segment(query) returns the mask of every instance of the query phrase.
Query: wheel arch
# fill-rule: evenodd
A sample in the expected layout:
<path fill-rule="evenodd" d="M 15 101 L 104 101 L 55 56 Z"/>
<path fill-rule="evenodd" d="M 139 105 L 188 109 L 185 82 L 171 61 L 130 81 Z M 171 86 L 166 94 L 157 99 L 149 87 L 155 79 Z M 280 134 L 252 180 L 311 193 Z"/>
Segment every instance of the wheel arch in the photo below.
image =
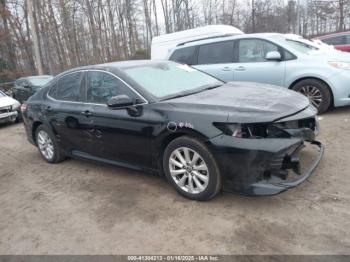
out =
<path fill-rule="evenodd" d="M 196 131 L 188 129 L 184 129 L 184 130 L 176 132 L 169 133 L 163 137 L 160 141 L 159 148 L 158 160 L 157 164 L 161 175 L 164 175 L 163 168 L 163 158 L 166 147 L 174 140 L 180 137 L 186 136 L 189 137 L 197 139 L 202 142 L 205 143 L 208 139 L 207 137 L 200 133 Z"/>
<path fill-rule="evenodd" d="M 331 102 L 330 106 L 333 107 L 334 105 L 334 95 L 332 89 L 328 83 L 324 80 L 320 78 L 316 77 L 311 77 L 307 76 L 305 77 L 299 78 L 295 80 L 289 85 L 288 89 L 292 89 L 296 84 L 302 81 L 311 79 L 312 80 L 316 80 L 321 82 L 326 85 L 329 91 L 330 91 L 331 97 Z"/>

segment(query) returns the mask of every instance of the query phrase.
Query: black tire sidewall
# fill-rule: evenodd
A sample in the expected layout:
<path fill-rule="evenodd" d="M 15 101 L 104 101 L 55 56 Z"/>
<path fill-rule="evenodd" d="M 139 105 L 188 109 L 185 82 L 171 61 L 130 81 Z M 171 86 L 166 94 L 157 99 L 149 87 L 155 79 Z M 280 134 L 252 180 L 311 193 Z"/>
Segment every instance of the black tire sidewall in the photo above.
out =
<path fill-rule="evenodd" d="M 299 82 L 292 87 L 293 90 L 300 93 L 301 88 L 305 86 L 312 86 L 317 88 L 320 92 L 322 96 L 323 101 L 322 102 L 318 109 L 318 113 L 322 113 L 328 110 L 331 105 L 332 98 L 331 97 L 331 93 L 328 86 L 324 83 L 318 80 L 314 79 L 306 79 Z"/>
<path fill-rule="evenodd" d="M 181 137 L 172 141 L 167 147 L 164 153 L 163 158 L 163 167 L 165 175 L 167 179 L 180 194 L 188 198 L 193 200 L 204 201 L 208 200 L 214 197 L 218 192 L 221 188 L 221 178 L 220 174 L 219 169 L 215 160 L 213 156 L 206 146 L 202 143 L 195 139 L 188 137 Z M 208 184 L 206 188 L 203 192 L 196 194 L 191 194 L 182 190 L 175 182 L 172 177 L 170 173 L 169 166 L 169 160 L 171 155 L 174 150 L 181 147 L 187 147 L 195 151 L 202 157 L 206 164 L 208 168 L 209 174 L 209 180 Z"/>
<path fill-rule="evenodd" d="M 35 134 L 35 141 L 37 145 L 38 134 L 41 130 L 47 133 L 49 136 L 53 144 L 54 150 L 54 155 L 52 159 L 48 159 L 44 156 L 40 150 L 38 144 L 37 146 L 40 153 L 43 158 L 49 163 L 56 163 L 62 160 L 60 159 L 62 158 L 60 153 L 59 146 L 58 146 L 56 138 L 54 134 L 49 128 L 44 125 L 41 125 L 36 129 Z"/>

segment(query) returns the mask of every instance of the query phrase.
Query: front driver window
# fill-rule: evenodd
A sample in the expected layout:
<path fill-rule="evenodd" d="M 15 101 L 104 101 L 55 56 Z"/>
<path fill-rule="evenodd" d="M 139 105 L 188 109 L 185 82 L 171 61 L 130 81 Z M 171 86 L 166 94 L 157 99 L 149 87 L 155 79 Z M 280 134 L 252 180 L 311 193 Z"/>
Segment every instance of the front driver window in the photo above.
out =
<path fill-rule="evenodd" d="M 239 62 L 243 63 L 258 62 L 264 62 L 268 61 L 265 57 L 268 52 L 274 51 L 278 51 L 278 46 L 275 45 L 267 41 L 262 40 L 258 39 L 245 39 L 239 41 Z"/>
<path fill-rule="evenodd" d="M 135 98 L 135 93 L 121 81 L 117 78 L 110 74 L 102 72 L 96 71 L 92 71 L 88 73 L 87 82 L 87 101 L 92 103 L 105 104 L 111 97 L 119 95 L 127 95 L 132 98 Z"/>

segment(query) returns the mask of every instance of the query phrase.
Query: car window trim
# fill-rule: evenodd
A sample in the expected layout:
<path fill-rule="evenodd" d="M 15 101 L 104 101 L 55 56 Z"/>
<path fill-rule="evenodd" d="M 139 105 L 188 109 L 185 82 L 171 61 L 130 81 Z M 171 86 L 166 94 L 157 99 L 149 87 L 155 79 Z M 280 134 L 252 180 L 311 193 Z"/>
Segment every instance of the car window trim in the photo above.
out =
<path fill-rule="evenodd" d="M 103 70 L 99 69 L 82 69 L 84 70 L 79 70 L 72 72 L 67 73 L 59 77 L 56 81 L 55 80 L 56 85 L 61 78 L 74 73 L 78 73 L 80 72 L 84 74 L 83 78 L 87 76 L 87 72 L 92 71 L 97 72 L 101 72 L 109 74 L 116 78 L 126 85 L 132 91 L 138 96 L 144 100 L 144 102 L 143 103 L 139 103 L 136 105 L 142 105 L 149 104 L 149 101 L 142 96 L 139 92 L 132 87 L 126 82 L 124 80 L 117 76 L 113 73 Z M 107 104 L 98 103 L 94 103 L 81 101 L 75 101 L 59 100 L 54 98 L 49 95 L 51 88 L 50 89 L 47 93 L 47 97 L 52 100 L 54 101 L 61 102 L 65 102 L 79 104 L 98 105 L 107 107 Z M 80 92 L 82 88 L 86 91 L 86 87 L 80 86 Z M 88 81 L 83 81 L 86 83 L 84 83 L 86 86 L 87 82 Z"/>

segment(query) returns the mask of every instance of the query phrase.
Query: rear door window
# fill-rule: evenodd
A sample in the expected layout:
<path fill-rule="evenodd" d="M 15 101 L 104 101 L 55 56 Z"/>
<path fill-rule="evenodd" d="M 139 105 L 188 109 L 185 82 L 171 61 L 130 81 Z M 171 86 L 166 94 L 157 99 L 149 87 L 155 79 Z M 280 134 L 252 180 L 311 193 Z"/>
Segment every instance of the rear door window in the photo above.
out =
<path fill-rule="evenodd" d="M 172 61 L 173 61 L 184 64 L 191 65 L 193 64 L 193 60 L 195 51 L 195 47 L 187 47 L 183 48 L 175 50 L 170 59 Z"/>
<path fill-rule="evenodd" d="M 209 44 L 203 45 L 199 47 L 198 56 L 198 63 L 199 65 L 204 64 L 209 64 L 228 63 L 232 63 L 233 61 L 234 42 L 232 41 L 226 41 L 224 42 L 220 42 Z"/>
<path fill-rule="evenodd" d="M 71 73 L 60 78 L 57 82 L 53 89 L 51 89 L 49 95 L 54 98 L 58 100 L 65 101 L 81 101 L 81 94 L 80 90 L 83 79 L 83 75 L 85 75 L 81 72 L 77 72 L 75 73 Z"/>

